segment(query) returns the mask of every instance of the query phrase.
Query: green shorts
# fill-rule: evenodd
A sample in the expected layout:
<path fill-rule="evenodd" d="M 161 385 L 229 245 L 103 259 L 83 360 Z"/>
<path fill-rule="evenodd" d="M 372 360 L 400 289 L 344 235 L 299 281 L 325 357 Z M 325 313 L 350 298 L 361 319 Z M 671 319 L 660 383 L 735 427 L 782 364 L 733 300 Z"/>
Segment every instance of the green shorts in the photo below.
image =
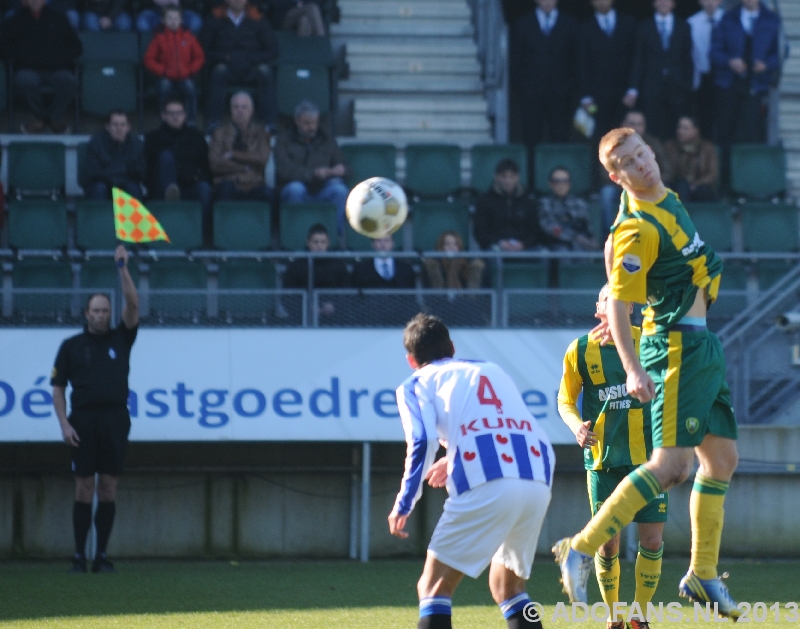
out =
<path fill-rule="evenodd" d="M 613 492 L 619 483 L 638 466 L 623 466 L 600 470 L 587 470 L 587 480 L 592 516 L 596 514 L 604 502 Z M 664 492 L 655 497 L 652 501 L 635 514 L 633 521 L 637 523 L 647 523 L 666 522 L 668 510 L 668 493 Z"/>
<path fill-rule="evenodd" d="M 706 330 L 682 331 L 677 325 L 671 330 L 641 337 L 640 358 L 643 367 L 655 382 L 655 395 L 651 407 L 653 447 L 694 447 L 699 445 L 707 433 L 735 440 L 738 435 L 730 391 L 725 378 L 726 367 L 722 346 L 717 336 Z"/>

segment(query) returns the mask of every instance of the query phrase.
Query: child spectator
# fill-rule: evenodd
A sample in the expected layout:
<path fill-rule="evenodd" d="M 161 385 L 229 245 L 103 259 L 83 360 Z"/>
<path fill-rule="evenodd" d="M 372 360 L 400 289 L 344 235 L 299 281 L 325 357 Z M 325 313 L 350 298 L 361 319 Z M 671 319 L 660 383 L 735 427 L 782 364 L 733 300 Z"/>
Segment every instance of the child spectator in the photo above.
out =
<path fill-rule="evenodd" d="M 192 78 L 200 71 L 205 62 L 205 56 L 202 48 L 193 34 L 182 27 L 182 15 L 179 5 L 169 5 L 163 11 L 163 27 L 155 34 L 146 51 L 143 62 L 146 68 L 159 79 L 159 108 L 163 109 L 167 99 L 177 92 L 185 104 L 187 116 L 187 124 L 194 125 L 196 117 L 196 89 Z"/>
<path fill-rule="evenodd" d="M 423 260 L 428 282 L 433 289 L 446 289 L 477 289 L 481 287 L 482 277 L 485 265 L 484 261 L 480 259 L 469 260 L 459 257 L 451 258 L 427 258 Z M 464 250 L 464 244 L 460 235 L 456 231 L 448 230 L 441 233 L 437 240 L 435 250 L 439 252 L 457 253 Z"/>

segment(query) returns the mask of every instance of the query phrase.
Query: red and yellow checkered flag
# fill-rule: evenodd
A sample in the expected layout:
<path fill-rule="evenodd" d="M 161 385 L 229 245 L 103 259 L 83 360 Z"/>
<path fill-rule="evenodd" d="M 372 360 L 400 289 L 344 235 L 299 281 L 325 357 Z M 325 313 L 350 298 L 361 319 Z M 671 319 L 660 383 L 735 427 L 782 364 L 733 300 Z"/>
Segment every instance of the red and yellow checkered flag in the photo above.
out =
<path fill-rule="evenodd" d="M 116 236 L 121 241 L 137 243 L 160 240 L 171 241 L 158 221 L 146 208 L 140 201 L 115 186 L 112 190 L 113 205 Z"/>

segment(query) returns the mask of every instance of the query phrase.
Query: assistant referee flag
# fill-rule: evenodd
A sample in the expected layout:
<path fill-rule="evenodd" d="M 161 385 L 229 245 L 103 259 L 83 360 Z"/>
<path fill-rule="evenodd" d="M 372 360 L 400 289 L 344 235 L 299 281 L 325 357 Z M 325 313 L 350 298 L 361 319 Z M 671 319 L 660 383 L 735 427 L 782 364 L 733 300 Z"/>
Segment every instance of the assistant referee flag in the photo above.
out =
<path fill-rule="evenodd" d="M 115 186 L 112 191 L 114 217 L 116 236 L 121 241 L 137 243 L 160 240 L 171 241 L 158 221 L 140 201 Z"/>

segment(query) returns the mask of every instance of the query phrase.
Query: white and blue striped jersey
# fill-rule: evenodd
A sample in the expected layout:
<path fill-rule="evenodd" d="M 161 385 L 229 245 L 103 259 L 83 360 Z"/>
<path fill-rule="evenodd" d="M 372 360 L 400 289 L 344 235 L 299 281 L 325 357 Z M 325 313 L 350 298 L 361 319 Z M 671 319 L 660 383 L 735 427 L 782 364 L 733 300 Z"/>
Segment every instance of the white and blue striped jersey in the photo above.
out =
<path fill-rule="evenodd" d="M 480 484 L 499 478 L 518 478 L 539 481 L 551 486 L 555 457 L 553 449 L 546 434 L 530 413 L 512 379 L 496 363 L 460 360 L 449 358 L 433 362 L 416 371 L 397 390 L 397 399 L 407 444 L 404 477 L 394 506 L 401 515 L 410 513 L 421 494 L 423 481 L 433 462 L 440 443 L 447 448 L 448 467 L 447 488 L 451 497 L 461 494 Z"/>

